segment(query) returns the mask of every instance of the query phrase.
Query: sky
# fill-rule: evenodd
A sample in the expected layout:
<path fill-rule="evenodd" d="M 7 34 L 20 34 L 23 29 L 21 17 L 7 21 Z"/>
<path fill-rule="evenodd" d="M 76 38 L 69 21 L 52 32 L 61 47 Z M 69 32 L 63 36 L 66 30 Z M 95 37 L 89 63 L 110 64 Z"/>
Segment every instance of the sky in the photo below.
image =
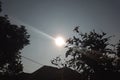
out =
<path fill-rule="evenodd" d="M 61 56 L 65 54 L 66 49 L 64 47 L 60 47 L 56 46 L 54 40 L 50 37 L 54 38 L 58 36 L 62 36 L 66 39 L 72 36 L 73 34 L 73 30 L 75 26 L 80 26 L 80 31 L 83 32 L 88 32 L 94 29 L 99 32 L 102 31 L 107 32 L 109 36 L 110 35 L 115 35 L 117 36 L 113 38 L 112 42 L 117 42 L 120 37 L 120 0 L 1 0 L 2 2 L 2 10 L 3 8 L 2 14 L 7 14 L 12 22 L 15 24 L 21 25 L 25 25 L 31 37 L 30 38 L 30 45 L 26 46 L 22 51 L 22 55 L 35 61 L 39 62 L 41 64 L 38 64 L 34 63 L 29 60 L 22 58 L 23 63 L 24 67 L 24 71 L 29 73 L 33 72 L 38 69 L 42 66 L 44 65 L 48 65 L 52 66 L 50 62 L 50 60 L 51 60 L 57 56 Z"/>

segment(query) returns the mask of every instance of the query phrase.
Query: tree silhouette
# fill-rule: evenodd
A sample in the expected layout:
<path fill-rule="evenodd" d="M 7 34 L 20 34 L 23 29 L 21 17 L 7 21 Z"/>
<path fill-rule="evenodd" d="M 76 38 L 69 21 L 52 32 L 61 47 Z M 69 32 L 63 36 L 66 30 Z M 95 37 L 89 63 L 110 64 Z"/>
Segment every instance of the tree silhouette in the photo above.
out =
<path fill-rule="evenodd" d="M 104 32 L 98 33 L 94 30 L 89 32 L 90 33 L 82 33 L 79 31 L 79 27 L 76 27 L 73 31 L 77 34 L 71 38 L 70 38 L 66 41 L 67 43 L 66 47 L 68 50 L 66 52 L 66 58 L 68 58 L 70 59 L 63 64 L 66 64 L 68 68 L 69 67 L 75 70 L 76 70 L 83 75 L 83 76 L 82 80 L 100 80 L 107 79 L 112 80 L 113 76 L 115 76 L 114 72 L 115 73 L 116 73 L 120 71 L 120 40 L 119 43 L 116 45 L 114 45 L 110 43 L 109 42 L 112 36 L 108 36 L 107 38 L 107 34 Z M 110 76 L 112 73 L 112 78 L 109 78 Z M 53 60 L 52 60 L 52 61 L 56 62 L 57 65 L 57 61 Z"/>
<path fill-rule="evenodd" d="M 14 24 L 11 23 L 7 15 L 3 16 L 0 16 L 0 73 L 7 75 L 16 75 L 22 72 L 23 70 L 23 66 L 21 60 L 21 51 L 24 47 L 25 46 L 29 44 L 29 36 L 26 29 L 25 30 L 25 26 L 18 26 Z"/>
<path fill-rule="evenodd" d="M 73 57 L 69 60 L 69 66 L 72 67 L 82 73 L 86 79 L 89 79 L 91 77 L 92 80 L 92 75 L 94 75 L 94 79 L 100 80 L 101 79 L 100 76 L 101 75 L 106 73 L 106 77 L 108 77 L 107 74 L 107 72 L 111 73 L 115 72 L 119 72 L 120 68 L 120 43 L 119 41 L 118 45 L 114 45 L 110 43 L 109 42 L 109 41 L 112 36 L 107 37 L 107 34 L 103 32 L 102 33 L 98 33 L 94 30 L 89 33 L 80 33 L 80 31 L 78 31 L 78 28 L 75 32 L 78 34 L 72 38 L 68 39 L 67 42 L 68 43 L 66 47 L 68 48 L 67 52 L 66 53 L 66 57 L 71 56 Z M 115 47 L 116 46 L 118 47 Z"/>

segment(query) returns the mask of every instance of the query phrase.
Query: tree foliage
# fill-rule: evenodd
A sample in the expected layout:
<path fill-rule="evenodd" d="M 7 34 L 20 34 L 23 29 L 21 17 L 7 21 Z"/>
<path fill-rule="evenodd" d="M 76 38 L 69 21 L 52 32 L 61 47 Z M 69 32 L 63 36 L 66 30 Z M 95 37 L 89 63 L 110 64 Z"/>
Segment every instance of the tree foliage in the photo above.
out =
<path fill-rule="evenodd" d="M 25 30 L 25 26 L 18 26 L 14 24 L 11 23 L 7 15 L 3 16 L 0 16 L 0 71 L 2 74 L 6 74 L 15 75 L 23 71 L 23 66 L 21 60 L 21 51 L 24 47 L 25 46 L 29 44 L 29 36 L 26 29 Z"/>
<path fill-rule="evenodd" d="M 82 33 L 79 31 L 79 27 L 76 27 L 73 31 L 77 34 L 71 38 L 70 38 L 66 41 L 67 45 L 66 46 L 67 50 L 65 55 L 67 56 L 65 57 L 70 59 L 67 61 L 66 62 L 67 67 L 71 67 L 72 69 L 76 70 L 81 73 L 84 77 L 83 76 L 83 80 L 89 80 L 87 79 L 95 80 L 100 80 L 100 75 L 105 74 L 107 72 L 111 72 L 109 73 L 115 72 L 119 72 L 120 70 L 120 40 L 117 45 L 112 45 L 114 44 L 110 43 L 110 40 L 112 36 L 108 36 L 107 38 L 107 34 L 104 32 L 98 33 L 94 30 L 89 32 L 90 33 Z M 99 79 L 98 79 L 98 75 L 99 75 Z M 52 60 L 55 61 L 55 60 L 56 59 Z"/>

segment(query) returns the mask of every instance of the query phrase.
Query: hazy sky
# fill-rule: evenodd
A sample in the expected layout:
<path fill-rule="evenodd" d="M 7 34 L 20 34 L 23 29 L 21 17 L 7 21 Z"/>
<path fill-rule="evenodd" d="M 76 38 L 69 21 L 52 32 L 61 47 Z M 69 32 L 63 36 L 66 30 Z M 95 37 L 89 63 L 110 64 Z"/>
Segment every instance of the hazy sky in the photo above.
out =
<path fill-rule="evenodd" d="M 51 65 L 50 61 L 51 59 L 57 57 L 55 56 L 61 55 L 65 53 L 65 49 L 60 47 L 56 46 L 53 40 L 41 33 L 39 33 L 39 30 L 53 37 L 60 35 L 66 38 L 70 37 L 70 35 L 74 34 L 72 33 L 72 29 L 76 26 L 80 25 L 81 26 L 80 29 L 82 32 L 87 32 L 93 29 L 95 29 L 98 31 L 104 31 L 112 35 L 116 35 L 116 39 L 115 37 L 114 40 L 115 43 L 117 37 L 118 38 L 120 39 L 120 0 L 1 0 L 3 4 L 2 5 L 3 10 L 3 14 L 8 14 L 8 15 L 12 20 L 12 22 L 19 24 L 23 24 L 27 27 L 28 31 L 31 36 L 30 41 L 31 44 L 28 46 L 24 48 L 22 55 L 23 55 L 36 61 L 42 64 L 49 65 Z M 32 72 L 41 67 L 40 65 L 33 63 L 25 59 L 23 59 L 24 71 L 28 72 Z"/>

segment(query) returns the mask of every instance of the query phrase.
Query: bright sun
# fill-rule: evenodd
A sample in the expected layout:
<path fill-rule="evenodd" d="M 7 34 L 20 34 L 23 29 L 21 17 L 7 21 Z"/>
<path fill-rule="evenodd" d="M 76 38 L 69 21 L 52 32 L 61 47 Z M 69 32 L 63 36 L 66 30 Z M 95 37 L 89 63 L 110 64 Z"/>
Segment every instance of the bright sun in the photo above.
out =
<path fill-rule="evenodd" d="M 63 46 L 65 44 L 65 40 L 61 37 L 57 37 L 55 40 L 56 45 L 59 46 Z"/>

